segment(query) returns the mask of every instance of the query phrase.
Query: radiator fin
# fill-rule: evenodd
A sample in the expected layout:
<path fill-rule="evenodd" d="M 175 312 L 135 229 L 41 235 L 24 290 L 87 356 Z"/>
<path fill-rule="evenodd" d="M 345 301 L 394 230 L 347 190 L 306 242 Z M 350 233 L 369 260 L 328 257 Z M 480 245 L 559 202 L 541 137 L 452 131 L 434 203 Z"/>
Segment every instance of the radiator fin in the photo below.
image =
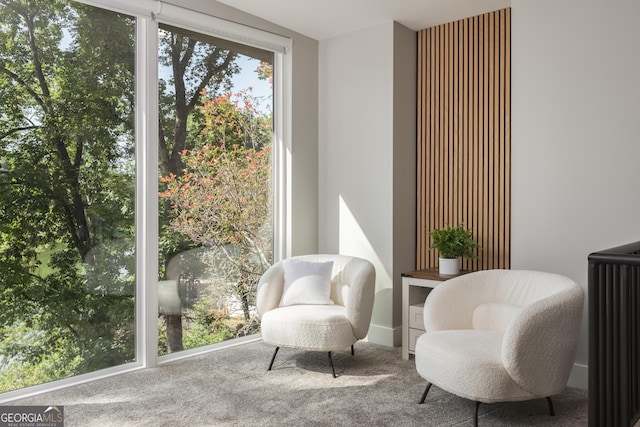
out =
<path fill-rule="evenodd" d="M 640 242 L 590 254 L 589 257 L 589 426 L 632 426 L 640 417 Z"/>

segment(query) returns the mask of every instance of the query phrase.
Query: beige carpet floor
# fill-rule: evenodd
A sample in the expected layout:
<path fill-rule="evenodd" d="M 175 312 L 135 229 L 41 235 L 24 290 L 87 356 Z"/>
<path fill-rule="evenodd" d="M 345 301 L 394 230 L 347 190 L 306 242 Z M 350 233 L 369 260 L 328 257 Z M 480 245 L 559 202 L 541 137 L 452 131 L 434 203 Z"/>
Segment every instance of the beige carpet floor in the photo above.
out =
<path fill-rule="evenodd" d="M 311 426 L 472 426 L 474 404 L 433 387 L 424 405 L 418 403 L 426 383 L 417 375 L 413 360 L 401 360 L 400 348 L 391 348 L 363 342 L 356 343 L 354 356 L 347 350 L 333 355 L 337 378 L 332 378 L 326 353 L 318 353 L 281 349 L 271 372 L 266 370 L 274 348 L 258 341 L 178 361 L 155 368 L 128 373 L 13 402 L 10 405 L 64 405 L 65 426 Z M 553 397 L 556 417 L 549 417 L 546 400 L 480 405 L 479 426 L 587 426 L 587 392 L 568 388 L 563 394 Z"/>

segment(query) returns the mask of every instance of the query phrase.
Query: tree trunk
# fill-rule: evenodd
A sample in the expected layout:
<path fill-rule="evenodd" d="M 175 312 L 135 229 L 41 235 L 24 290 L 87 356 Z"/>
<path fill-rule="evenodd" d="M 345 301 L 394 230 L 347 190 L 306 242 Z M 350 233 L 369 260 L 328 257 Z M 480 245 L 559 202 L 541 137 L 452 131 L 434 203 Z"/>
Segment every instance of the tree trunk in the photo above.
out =
<path fill-rule="evenodd" d="M 223 62 L 216 66 L 212 66 L 204 76 L 198 85 L 198 89 L 193 92 L 189 100 L 185 74 L 189 65 L 193 58 L 196 40 L 180 34 L 175 34 L 170 50 L 171 61 L 173 73 L 175 104 L 175 112 L 174 137 L 170 150 L 166 143 L 164 133 L 160 125 L 159 157 L 162 174 L 172 173 L 179 177 L 183 171 L 183 166 L 181 158 L 182 152 L 187 148 L 187 124 L 189 115 L 198 104 L 201 98 L 203 90 L 216 73 L 224 73 L 230 66 L 236 55 L 232 53 L 228 53 Z M 182 351 L 182 320 L 181 315 L 166 315 L 167 340 L 168 352 Z M 167 259 L 167 279 L 177 279 L 179 284 L 180 271 L 179 262 L 175 262 L 178 271 L 170 272 L 169 259 Z M 211 54 L 204 62 L 217 57 L 217 48 L 215 53 Z M 171 212 L 169 200 L 165 212 Z"/>
<path fill-rule="evenodd" d="M 242 307 L 245 321 L 249 322 L 250 318 L 250 310 L 249 301 L 247 296 L 245 292 L 243 292 L 241 298 Z"/>
<path fill-rule="evenodd" d="M 167 352 L 169 353 L 177 352 L 183 350 L 182 337 L 182 316 L 180 312 L 179 314 L 165 314 L 166 324 Z M 166 267 L 165 277 L 169 280 L 176 280 L 179 289 L 180 283 L 180 258 L 179 253 L 170 258 L 165 261 Z"/>
<path fill-rule="evenodd" d="M 166 322 L 166 327 L 167 349 L 168 353 L 171 353 L 183 350 L 182 339 L 182 318 L 181 314 L 165 314 Z"/>

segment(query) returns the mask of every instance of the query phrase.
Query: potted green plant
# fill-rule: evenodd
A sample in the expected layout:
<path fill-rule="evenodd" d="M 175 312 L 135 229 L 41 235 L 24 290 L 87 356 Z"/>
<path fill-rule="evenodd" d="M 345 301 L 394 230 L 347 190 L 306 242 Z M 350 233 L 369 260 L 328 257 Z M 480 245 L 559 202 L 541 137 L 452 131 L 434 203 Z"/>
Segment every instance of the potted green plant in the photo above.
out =
<path fill-rule="evenodd" d="M 459 257 L 474 259 L 478 257 L 473 250 L 479 246 L 473 238 L 471 229 L 465 230 L 463 222 L 454 227 L 447 226 L 441 229 L 435 229 L 429 232 L 432 239 L 432 244 L 431 248 L 439 251 L 439 273 L 445 275 L 454 275 L 459 273 Z"/>

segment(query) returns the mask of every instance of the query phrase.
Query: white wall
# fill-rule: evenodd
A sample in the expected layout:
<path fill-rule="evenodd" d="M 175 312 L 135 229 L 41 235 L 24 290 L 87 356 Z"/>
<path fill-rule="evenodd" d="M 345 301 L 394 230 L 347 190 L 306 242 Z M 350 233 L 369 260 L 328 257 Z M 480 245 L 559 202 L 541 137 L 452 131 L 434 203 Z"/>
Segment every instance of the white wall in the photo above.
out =
<path fill-rule="evenodd" d="M 587 255 L 592 252 L 640 240 L 640 184 L 640 47 L 640 2 L 633 0 L 600 1 L 596 0 L 512 0 L 512 268 L 526 268 L 557 272 L 572 278 L 587 290 Z M 585 313 L 576 364 L 583 366 L 575 368 L 569 385 L 587 388 L 588 327 L 585 303 Z"/>
<path fill-rule="evenodd" d="M 319 51 L 319 164 L 319 251 L 358 256 L 371 260 L 376 268 L 376 296 L 370 336 L 374 342 L 393 342 L 393 332 L 391 319 L 392 307 L 392 202 L 393 198 L 392 159 L 392 140 L 393 94 L 392 77 L 393 67 L 392 22 L 343 36 L 321 41 Z"/>
<path fill-rule="evenodd" d="M 415 101 L 394 99 L 398 84 L 404 87 L 409 81 L 415 100 L 415 36 L 411 38 L 412 31 L 391 22 L 320 42 L 319 104 L 319 207 L 319 251 L 359 256 L 371 260 L 376 266 L 376 296 L 372 321 L 368 340 L 387 345 L 398 345 L 400 336 L 399 314 L 394 322 L 394 312 L 399 313 L 400 268 L 411 269 L 415 261 L 413 237 L 394 245 L 396 230 L 401 236 L 414 221 L 415 211 L 410 201 L 415 197 L 415 191 L 404 201 L 402 193 L 395 191 L 399 180 L 406 179 L 410 189 L 416 176 L 411 171 L 415 163 Z M 409 160 L 405 168 L 394 167 L 394 156 Z M 400 39 L 414 46 L 408 49 L 394 48 L 394 42 Z M 398 214 L 393 207 L 404 202 L 408 210 Z M 404 114 L 394 115 L 394 111 L 410 111 L 408 123 Z M 407 65 L 408 69 L 399 70 L 394 69 L 394 63 Z M 407 134 L 393 124 L 413 128 Z M 398 230 L 397 224 L 402 223 L 402 231 Z"/>

